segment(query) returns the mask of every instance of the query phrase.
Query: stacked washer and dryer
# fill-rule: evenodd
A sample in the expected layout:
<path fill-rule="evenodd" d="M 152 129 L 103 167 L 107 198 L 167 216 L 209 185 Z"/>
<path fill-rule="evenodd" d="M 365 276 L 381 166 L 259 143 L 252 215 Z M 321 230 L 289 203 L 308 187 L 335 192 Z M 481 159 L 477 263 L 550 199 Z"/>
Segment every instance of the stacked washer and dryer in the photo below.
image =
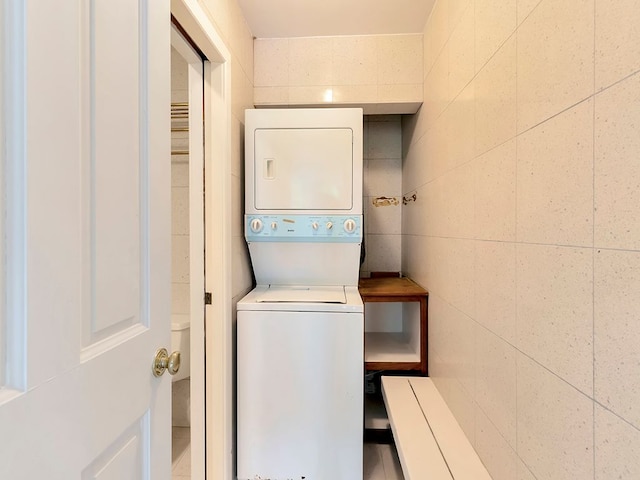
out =
<path fill-rule="evenodd" d="M 237 476 L 239 480 L 353 480 L 362 479 L 363 421 L 363 341 L 364 333 L 363 304 L 357 290 L 362 238 L 362 109 L 263 109 L 245 111 L 245 232 L 257 285 L 237 306 Z"/>

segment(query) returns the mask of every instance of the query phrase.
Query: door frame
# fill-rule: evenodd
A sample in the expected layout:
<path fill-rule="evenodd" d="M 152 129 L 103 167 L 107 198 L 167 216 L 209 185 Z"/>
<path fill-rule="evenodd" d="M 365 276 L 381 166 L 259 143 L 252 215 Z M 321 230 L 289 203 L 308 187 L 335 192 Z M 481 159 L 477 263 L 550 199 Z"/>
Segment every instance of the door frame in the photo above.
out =
<path fill-rule="evenodd" d="M 211 480 L 230 480 L 233 475 L 233 406 L 232 399 L 233 379 L 232 344 L 231 211 L 230 158 L 231 120 L 231 88 L 230 53 L 206 13 L 196 0 L 171 0 L 171 13 L 207 59 L 204 63 L 205 96 L 204 101 L 205 129 L 204 133 L 205 195 L 205 290 L 212 293 L 212 303 L 205 308 L 205 390 L 204 394 L 206 479 Z M 203 399 L 191 397 L 192 406 Z M 192 464 L 193 480 L 199 480 L 195 475 L 196 470 Z"/>

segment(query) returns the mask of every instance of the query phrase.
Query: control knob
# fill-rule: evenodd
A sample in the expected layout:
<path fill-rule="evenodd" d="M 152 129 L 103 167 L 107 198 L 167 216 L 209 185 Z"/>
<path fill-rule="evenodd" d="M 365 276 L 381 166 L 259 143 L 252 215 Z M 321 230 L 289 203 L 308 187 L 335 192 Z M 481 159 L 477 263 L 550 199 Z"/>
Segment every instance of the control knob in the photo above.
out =
<path fill-rule="evenodd" d="M 355 232 L 356 228 L 356 222 L 352 219 L 346 219 L 343 225 L 345 231 L 350 234 Z"/>
<path fill-rule="evenodd" d="M 326 228 L 327 230 L 331 230 L 333 227 L 333 223 L 329 221 L 328 223 L 327 221 Z"/>
<path fill-rule="evenodd" d="M 272 222 L 271 224 L 271 228 L 272 230 L 276 230 L 277 228 L 277 222 Z"/>
<path fill-rule="evenodd" d="M 262 230 L 263 226 L 263 224 L 262 220 L 256 218 L 250 221 L 250 228 L 253 233 L 258 233 Z"/>
<path fill-rule="evenodd" d="M 317 222 L 313 222 L 311 225 L 313 230 L 316 231 L 318 230 L 319 226 Z"/>

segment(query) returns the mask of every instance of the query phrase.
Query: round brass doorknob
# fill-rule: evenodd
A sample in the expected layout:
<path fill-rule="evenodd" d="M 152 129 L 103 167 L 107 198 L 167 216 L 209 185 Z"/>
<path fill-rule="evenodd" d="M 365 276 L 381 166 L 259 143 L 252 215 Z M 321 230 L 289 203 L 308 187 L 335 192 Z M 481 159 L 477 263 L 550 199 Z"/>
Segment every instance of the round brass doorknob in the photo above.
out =
<path fill-rule="evenodd" d="M 159 377 L 167 370 L 170 375 L 175 375 L 179 370 L 181 362 L 181 355 L 179 351 L 173 351 L 170 356 L 165 348 L 161 348 L 156 352 L 152 366 L 152 369 L 154 376 Z"/>

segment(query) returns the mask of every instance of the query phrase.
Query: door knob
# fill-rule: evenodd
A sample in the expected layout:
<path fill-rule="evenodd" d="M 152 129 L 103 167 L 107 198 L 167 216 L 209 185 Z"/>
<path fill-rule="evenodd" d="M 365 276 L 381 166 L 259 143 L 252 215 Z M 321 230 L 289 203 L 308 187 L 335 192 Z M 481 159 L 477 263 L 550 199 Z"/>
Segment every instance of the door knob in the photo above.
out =
<path fill-rule="evenodd" d="M 160 377 L 167 369 L 170 375 L 175 375 L 179 370 L 181 362 L 181 355 L 179 351 L 173 351 L 170 356 L 165 348 L 161 348 L 156 352 L 153 363 L 152 370 L 155 377 Z"/>

